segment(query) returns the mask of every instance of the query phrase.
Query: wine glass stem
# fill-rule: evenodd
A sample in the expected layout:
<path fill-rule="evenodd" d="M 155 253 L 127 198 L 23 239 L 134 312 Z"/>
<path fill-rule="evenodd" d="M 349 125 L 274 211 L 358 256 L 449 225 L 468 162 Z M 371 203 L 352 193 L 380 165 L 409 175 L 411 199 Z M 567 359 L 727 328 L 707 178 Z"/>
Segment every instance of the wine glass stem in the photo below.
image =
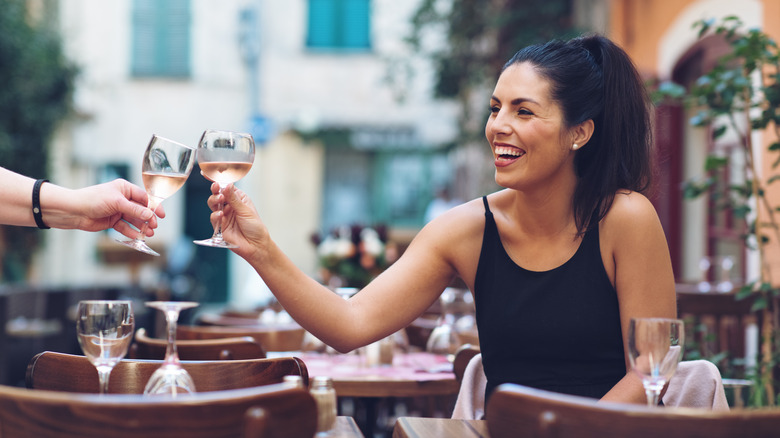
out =
<path fill-rule="evenodd" d="M 139 229 L 139 234 L 136 240 L 143 242 L 145 241 L 145 234 L 149 224 L 148 221 L 146 222 L 144 222 L 144 224 L 140 230 Z"/>
<path fill-rule="evenodd" d="M 647 400 L 648 406 L 653 407 L 657 406 L 658 404 L 660 394 L 660 390 L 659 390 L 652 388 L 647 388 L 645 389 Z"/>
<path fill-rule="evenodd" d="M 179 314 L 179 310 L 167 310 L 165 313 L 167 322 L 168 334 L 168 341 L 166 351 L 165 363 L 178 363 L 178 356 L 175 342 L 176 338 L 177 322 Z"/>
<path fill-rule="evenodd" d="M 145 242 L 145 234 L 147 230 L 149 225 L 149 221 L 145 221 L 143 225 L 139 231 L 139 235 L 138 236 L 137 241 Z M 147 206 L 152 210 L 154 215 L 156 215 L 156 209 L 160 203 L 150 196 Z"/>
<path fill-rule="evenodd" d="M 109 379 L 112 368 L 105 366 L 99 366 L 97 368 L 99 380 L 100 388 L 100 394 L 108 394 L 108 389 Z"/>
<path fill-rule="evenodd" d="M 217 226 L 215 229 L 214 235 L 212 236 L 212 240 L 223 240 L 222 233 L 222 226 L 221 228 L 222 220 L 222 215 L 219 215 L 219 218 L 217 222 Z M 223 203 L 219 203 L 219 212 L 221 213 L 223 210 Z M 224 189 L 224 187 L 220 186 L 220 194 Z"/>

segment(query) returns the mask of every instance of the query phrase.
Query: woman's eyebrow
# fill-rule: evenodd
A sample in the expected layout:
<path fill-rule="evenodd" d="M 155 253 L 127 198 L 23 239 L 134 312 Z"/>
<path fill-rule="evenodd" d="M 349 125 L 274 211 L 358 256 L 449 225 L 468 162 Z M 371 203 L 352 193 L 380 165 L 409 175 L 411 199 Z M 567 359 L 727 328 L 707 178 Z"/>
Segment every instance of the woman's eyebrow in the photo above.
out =
<path fill-rule="evenodd" d="M 528 98 L 514 98 L 510 103 L 511 105 L 516 106 L 528 102 L 540 105 L 539 102 L 535 101 L 534 99 Z M 496 100 L 494 101 L 500 102 L 500 98 L 499 100 L 495 95 L 491 96 L 491 100 Z"/>

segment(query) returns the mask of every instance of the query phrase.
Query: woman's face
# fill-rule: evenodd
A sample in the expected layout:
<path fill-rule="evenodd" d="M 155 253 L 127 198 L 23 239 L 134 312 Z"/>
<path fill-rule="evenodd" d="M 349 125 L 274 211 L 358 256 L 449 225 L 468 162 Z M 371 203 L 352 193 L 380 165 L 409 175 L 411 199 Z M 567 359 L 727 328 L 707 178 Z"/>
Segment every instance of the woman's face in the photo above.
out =
<path fill-rule="evenodd" d="M 493 152 L 496 171 L 496 182 L 503 187 L 520 189 L 531 188 L 540 184 L 551 185 L 561 176 L 569 178 L 574 176 L 572 142 L 567 137 L 561 107 L 550 98 L 550 82 L 541 77 L 528 62 L 508 66 L 499 77 L 490 104 L 490 113 L 484 132 Z"/>

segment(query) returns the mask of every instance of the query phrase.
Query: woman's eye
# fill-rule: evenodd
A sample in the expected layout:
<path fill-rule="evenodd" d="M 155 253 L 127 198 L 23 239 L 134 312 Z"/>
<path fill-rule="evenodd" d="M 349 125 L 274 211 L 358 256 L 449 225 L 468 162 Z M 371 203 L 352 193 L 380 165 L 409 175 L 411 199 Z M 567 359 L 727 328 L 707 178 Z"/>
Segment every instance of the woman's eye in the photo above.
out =
<path fill-rule="evenodd" d="M 532 115 L 534 114 L 530 111 L 526 109 L 520 109 L 519 111 L 518 109 L 518 114 L 521 115 Z"/>
<path fill-rule="evenodd" d="M 490 112 L 493 113 L 498 113 L 500 109 L 498 106 L 491 106 L 490 108 Z"/>

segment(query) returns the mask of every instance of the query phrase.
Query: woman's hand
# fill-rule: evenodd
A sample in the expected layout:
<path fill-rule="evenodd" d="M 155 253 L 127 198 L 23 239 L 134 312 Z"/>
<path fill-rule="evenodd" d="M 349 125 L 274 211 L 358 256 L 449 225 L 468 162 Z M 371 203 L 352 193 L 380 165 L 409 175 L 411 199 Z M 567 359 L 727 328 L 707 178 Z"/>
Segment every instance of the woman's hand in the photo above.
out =
<path fill-rule="evenodd" d="M 44 220 L 51 221 L 50 226 L 61 228 L 79 229 L 85 231 L 98 231 L 113 228 L 118 232 L 130 238 L 135 238 L 145 222 L 148 222 L 146 236 L 153 236 L 154 230 L 157 226 L 157 217 L 164 218 L 165 214 L 163 207 L 158 207 L 155 212 L 156 216 L 147 206 L 148 196 L 145 190 L 121 178 L 107 183 L 91 186 L 76 190 L 69 190 L 60 201 L 65 201 L 71 211 L 63 211 L 63 215 L 58 217 L 59 209 L 51 208 L 48 212 L 44 203 Z"/>
<path fill-rule="evenodd" d="M 214 183 L 211 188 L 213 194 L 208 200 L 208 205 L 212 209 L 211 222 L 215 226 L 221 218 L 222 233 L 225 240 L 239 247 L 232 250 L 240 256 L 247 259 L 263 253 L 267 249 L 270 238 L 268 231 L 259 216 L 250 198 L 242 191 L 236 188 L 233 184 L 228 185 L 220 194 L 219 184 Z M 218 208 L 223 204 L 222 211 Z"/>

